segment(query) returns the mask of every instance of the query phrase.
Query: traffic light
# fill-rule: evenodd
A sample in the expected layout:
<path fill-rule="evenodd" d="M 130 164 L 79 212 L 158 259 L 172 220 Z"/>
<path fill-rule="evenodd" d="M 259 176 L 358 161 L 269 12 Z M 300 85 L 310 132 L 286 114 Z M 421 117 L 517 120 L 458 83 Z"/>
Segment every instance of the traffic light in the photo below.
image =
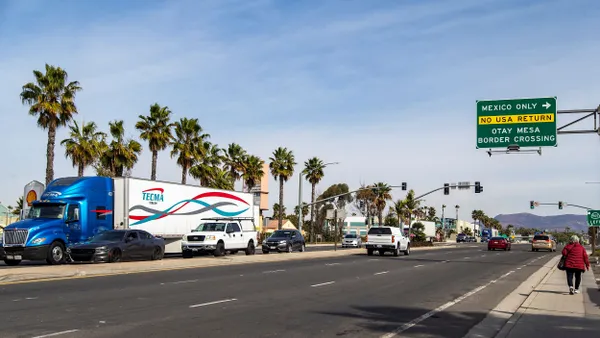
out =
<path fill-rule="evenodd" d="M 482 188 L 479 181 L 476 181 L 475 184 L 475 193 L 479 193 L 482 192 L 483 189 Z"/>
<path fill-rule="evenodd" d="M 558 207 L 559 209 L 563 209 L 563 202 L 561 201 L 558 202 Z"/>
<path fill-rule="evenodd" d="M 449 183 L 445 183 L 444 186 L 444 195 L 449 195 L 450 191 L 450 185 Z"/>
<path fill-rule="evenodd" d="M 406 182 L 402 182 L 401 185 L 401 189 L 404 191 L 408 190 L 407 189 L 407 184 Z"/>
<path fill-rule="evenodd" d="M 530 201 L 530 209 L 534 209 L 535 205 L 534 207 L 534 201 Z"/>

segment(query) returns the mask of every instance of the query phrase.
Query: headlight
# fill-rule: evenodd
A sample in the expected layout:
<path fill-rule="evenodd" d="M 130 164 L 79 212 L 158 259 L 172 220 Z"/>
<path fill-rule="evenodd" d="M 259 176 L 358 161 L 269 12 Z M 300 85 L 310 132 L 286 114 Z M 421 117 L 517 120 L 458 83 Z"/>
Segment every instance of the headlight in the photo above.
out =
<path fill-rule="evenodd" d="M 281 240 L 280 239 L 279 244 L 284 244 L 288 242 L 285 240 Z"/>
<path fill-rule="evenodd" d="M 106 251 L 107 251 L 107 247 L 103 246 L 105 247 L 100 247 L 95 249 L 95 252 L 98 253 L 102 253 Z"/>
<path fill-rule="evenodd" d="M 187 241 L 187 235 L 183 235 L 181 239 L 183 241 Z"/>
<path fill-rule="evenodd" d="M 205 236 L 205 240 L 216 240 L 216 236 L 212 235 L 207 235 L 209 236 Z"/>
<path fill-rule="evenodd" d="M 46 238 L 38 238 L 34 239 L 31 243 L 32 244 L 39 244 L 44 242 Z"/>

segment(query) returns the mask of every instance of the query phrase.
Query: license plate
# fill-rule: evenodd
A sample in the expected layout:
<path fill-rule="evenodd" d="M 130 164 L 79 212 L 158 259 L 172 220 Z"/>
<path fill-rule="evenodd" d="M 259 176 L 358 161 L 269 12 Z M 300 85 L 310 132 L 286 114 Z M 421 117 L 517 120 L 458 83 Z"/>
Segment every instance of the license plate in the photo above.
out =
<path fill-rule="evenodd" d="M 20 255 L 6 255 L 7 259 L 14 260 L 22 260 L 22 256 Z"/>
<path fill-rule="evenodd" d="M 381 248 L 383 246 L 381 245 L 377 245 L 377 248 Z"/>
<path fill-rule="evenodd" d="M 277 247 L 275 246 L 270 246 L 271 249 L 275 249 Z"/>
<path fill-rule="evenodd" d="M 194 252 L 198 251 L 198 249 L 196 248 L 192 248 L 193 253 Z"/>

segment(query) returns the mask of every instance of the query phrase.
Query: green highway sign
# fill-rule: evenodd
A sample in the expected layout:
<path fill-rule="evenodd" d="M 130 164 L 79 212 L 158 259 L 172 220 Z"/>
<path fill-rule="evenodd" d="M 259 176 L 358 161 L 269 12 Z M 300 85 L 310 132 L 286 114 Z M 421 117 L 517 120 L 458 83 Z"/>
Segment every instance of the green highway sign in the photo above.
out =
<path fill-rule="evenodd" d="M 588 226 L 595 227 L 600 227 L 600 210 L 588 210 L 587 213 L 587 222 Z"/>
<path fill-rule="evenodd" d="M 556 97 L 542 98 L 517 99 L 486 101 L 477 101 L 477 149 L 484 148 L 506 148 L 510 146 L 529 147 L 553 147 L 557 145 L 557 129 L 556 125 L 557 101 Z"/>

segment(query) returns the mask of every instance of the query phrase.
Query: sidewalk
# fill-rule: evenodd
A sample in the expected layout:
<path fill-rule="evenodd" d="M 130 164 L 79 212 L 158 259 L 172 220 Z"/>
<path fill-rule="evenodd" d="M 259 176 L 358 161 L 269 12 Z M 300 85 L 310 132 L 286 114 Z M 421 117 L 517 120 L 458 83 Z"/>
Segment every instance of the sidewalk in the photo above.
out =
<path fill-rule="evenodd" d="M 550 338 L 575 337 L 579 338 L 592 337 L 600 337 L 600 292 L 591 269 L 582 274 L 582 281 L 579 294 L 570 295 L 567 287 L 565 272 L 554 268 L 534 290 L 527 299 L 496 336 L 496 338 L 520 338 L 539 337 Z"/>

